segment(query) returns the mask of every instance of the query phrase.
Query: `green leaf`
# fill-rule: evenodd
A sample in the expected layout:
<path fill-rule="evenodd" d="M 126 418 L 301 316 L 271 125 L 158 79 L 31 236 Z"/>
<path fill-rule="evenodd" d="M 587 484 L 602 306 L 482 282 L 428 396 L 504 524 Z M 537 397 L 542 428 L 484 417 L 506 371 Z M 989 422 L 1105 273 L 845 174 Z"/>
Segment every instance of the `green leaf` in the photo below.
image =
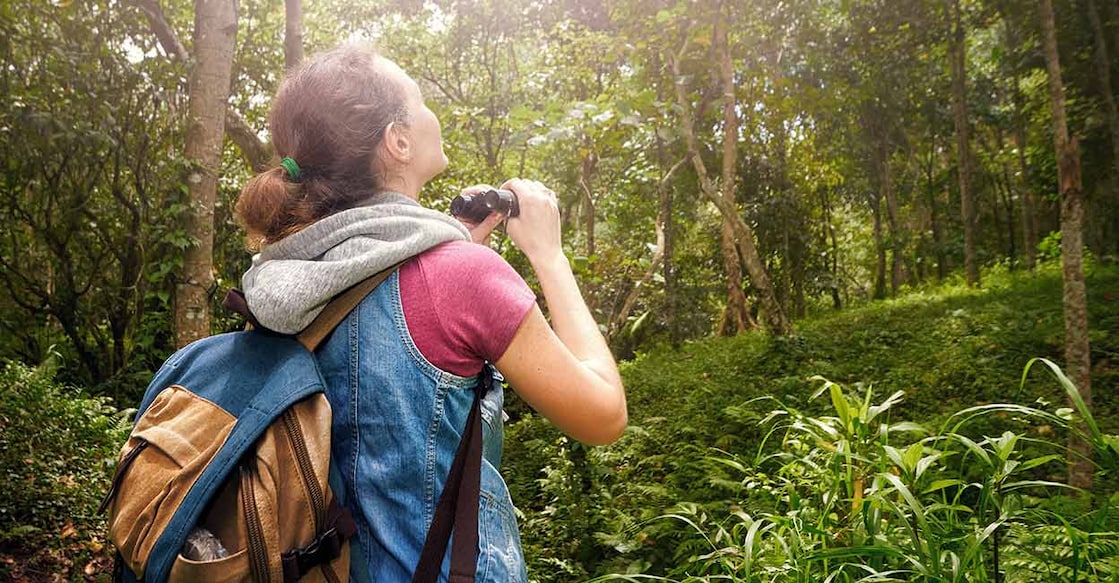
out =
<path fill-rule="evenodd" d="M 930 494 L 950 487 L 961 486 L 965 484 L 962 480 L 951 478 L 941 479 L 935 480 L 926 488 L 922 492 L 922 494 Z"/>

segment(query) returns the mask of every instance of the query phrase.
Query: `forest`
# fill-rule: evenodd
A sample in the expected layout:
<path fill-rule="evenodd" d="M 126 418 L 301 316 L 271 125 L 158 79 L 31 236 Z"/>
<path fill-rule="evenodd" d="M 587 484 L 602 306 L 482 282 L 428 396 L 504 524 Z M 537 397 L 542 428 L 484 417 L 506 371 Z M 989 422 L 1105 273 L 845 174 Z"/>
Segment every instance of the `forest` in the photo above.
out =
<path fill-rule="evenodd" d="M 252 258 L 231 209 L 251 176 L 279 165 L 266 129 L 270 102 L 285 73 L 309 55 L 348 42 L 372 43 L 416 80 L 441 123 L 449 167 L 420 193 L 423 205 L 445 211 L 460 188 L 520 177 L 540 180 L 558 193 L 566 253 L 594 317 L 620 364 L 629 400 L 629 428 L 613 445 L 592 448 L 568 439 L 508 391 L 503 474 L 510 487 L 530 581 L 1119 581 L 1119 92 L 1119 1 L 1110 0 L 10 0 L 0 2 L 0 533 L 0 578 L 16 581 L 111 580 L 113 550 L 98 510 L 145 387 L 167 356 L 193 340 L 243 327 L 243 319 L 220 306 L 226 290 L 237 287 Z M 499 232 L 490 244 L 522 274 L 532 274 L 525 257 Z"/>

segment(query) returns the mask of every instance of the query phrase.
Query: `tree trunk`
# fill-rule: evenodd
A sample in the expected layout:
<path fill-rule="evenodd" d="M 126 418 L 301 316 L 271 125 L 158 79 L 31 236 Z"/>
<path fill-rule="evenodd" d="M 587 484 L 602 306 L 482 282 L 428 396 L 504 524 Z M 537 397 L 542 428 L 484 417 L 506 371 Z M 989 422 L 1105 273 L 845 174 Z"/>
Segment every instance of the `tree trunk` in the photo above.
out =
<path fill-rule="evenodd" d="M 875 287 L 873 295 L 874 299 L 885 299 L 887 295 L 886 274 L 887 267 L 886 250 L 886 246 L 884 241 L 881 216 L 881 197 L 877 194 L 873 194 L 871 198 L 873 222 L 873 232 L 876 251 L 876 268 Z"/>
<path fill-rule="evenodd" d="M 1066 330 L 1065 349 L 1067 375 L 1076 385 L 1085 403 L 1091 408 L 1090 350 L 1088 334 L 1085 280 L 1082 265 L 1082 244 L 1083 197 L 1078 143 L 1075 138 L 1070 138 L 1067 125 L 1064 94 L 1053 10 L 1050 0 L 1041 0 L 1040 5 L 1045 57 L 1049 80 L 1055 147 L 1058 163 L 1059 192 L 1061 201 L 1061 245 L 1063 288 L 1063 304 Z M 1091 462 L 1092 446 L 1070 434 L 1069 470 L 1068 485 L 1089 490 L 1093 484 L 1094 468 Z"/>
<path fill-rule="evenodd" d="M 185 148 L 185 155 L 191 166 L 187 176 L 190 205 L 187 221 L 187 232 L 196 243 L 186 250 L 183 269 L 176 285 L 174 316 L 174 337 L 176 346 L 180 347 L 210 334 L 210 291 L 213 284 L 212 264 L 214 205 L 217 187 L 217 173 L 220 165 L 227 100 L 229 93 L 233 54 L 237 27 L 237 0 L 197 0 L 195 4 L 194 63 L 189 82 L 189 117 Z"/>
<path fill-rule="evenodd" d="M 1015 208 L 1014 201 L 1015 183 L 1011 176 L 1010 165 L 1002 155 L 1005 148 L 1005 139 L 1002 127 L 996 126 L 994 130 L 996 134 L 997 146 L 1001 166 L 1005 197 L 1004 202 L 1007 209 L 1007 228 L 1008 242 L 1007 247 L 1008 257 L 1013 260 L 1017 258 L 1017 234 L 1015 228 Z"/>
<path fill-rule="evenodd" d="M 285 34 L 284 43 L 285 71 L 289 71 L 295 67 L 302 61 L 304 56 L 303 43 L 303 31 L 302 0 L 285 0 Z"/>
<path fill-rule="evenodd" d="M 1107 118 L 1111 141 L 1112 151 L 1113 181 L 1119 185 L 1119 116 L 1111 82 L 1111 69 L 1112 65 L 1104 33 L 1104 26 L 1095 0 L 1087 0 L 1087 13 L 1092 30 L 1095 47 L 1094 55 L 1097 72 L 1096 76 L 1100 83 L 1100 89 Z"/>
<path fill-rule="evenodd" d="M 678 347 L 680 340 L 680 334 L 677 319 L 675 269 L 674 260 L 675 238 L 675 226 L 673 204 L 674 198 L 672 189 L 668 187 L 667 177 L 660 182 L 662 189 L 659 198 L 658 220 L 663 216 L 664 234 L 663 276 L 665 281 L 666 309 L 665 317 L 668 327 L 670 341 L 674 347 Z M 663 141 L 658 134 L 657 141 L 658 158 L 662 168 L 667 164 Z M 677 168 L 687 161 L 686 157 L 672 167 Z"/>
<path fill-rule="evenodd" d="M 943 229 L 940 223 L 940 215 L 935 176 L 936 149 L 936 137 L 935 132 L 932 137 L 933 142 L 930 149 L 929 156 L 926 166 L 927 193 L 930 216 L 930 225 L 937 264 L 937 281 L 942 283 L 947 276 L 947 256 L 944 248 Z"/>
<path fill-rule="evenodd" d="M 823 243 L 825 247 L 830 247 L 826 263 L 829 269 L 831 280 L 828 285 L 829 290 L 833 303 L 833 308 L 837 310 L 841 309 L 843 304 L 839 291 L 840 276 L 838 266 L 839 248 L 836 235 L 836 231 L 833 221 L 828 187 L 820 186 L 821 198 L 821 207 L 823 211 L 826 230 Z"/>
<path fill-rule="evenodd" d="M 1014 63 L 1011 78 L 1011 97 L 1013 105 L 1013 137 L 1018 165 L 1018 169 L 1014 183 L 1021 198 L 1021 219 L 1022 241 L 1024 249 L 1024 263 L 1027 269 L 1033 270 L 1036 264 L 1036 257 L 1038 242 L 1038 230 L 1035 195 L 1032 191 L 1029 180 L 1029 168 L 1026 156 L 1027 140 L 1025 101 L 1019 83 L 1021 71 L 1020 41 L 1017 28 L 1008 23 L 1005 27 L 1007 48 Z M 1008 19 L 1008 11 L 1002 10 L 1004 20 Z"/>
<path fill-rule="evenodd" d="M 779 287 L 779 298 L 783 298 L 782 305 L 798 318 L 804 317 L 806 310 L 804 289 L 805 285 L 805 257 L 808 253 L 806 239 L 810 230 L 806 224 L 791 181 L 789 177 L 788 150 L 788 133 L 782 119 L 774 119 L 771 128 L 773 136 L 772 144 L 775 150 L 773 154 L 776 191 L 782 200 L 780 218 L 783 243 L 783 254 L 781 274 L 782 283 Z M 774 73 L 780 86 L 781 74 Z M 778 57 L 773 56 L 772 60 L 776 63 Z"/>
<path fill-rule="evenodd" d="M 952 31 L 949 54 L 951 68 L 954 123 L 957 143 L 958 175 L 961 203 L 961 210 L 965 239 L 964 247 L 966 280 L 969 286 L 979 286 L 980 278 L 976 247 L 976 212 L 974 194 L 971 190 L 971 160 L 969 142 L 968 106 L 966 92 L 966 40 L 959 0 L 948 0 L 948 7 L 952 23 Z"/>
<path fill-rule="evenodd" d="M 692 116 L 679 64 L 687 51 L 688 45 L 686 41 L 679 54 L 674 56 L 672 65 L 678 104 L 680 108 L 681 129 L 687 144 L 689 157 L 696 171 L 702 192 L 718 209 L 722 215 L 732 226 L 736 245 L 751 278 L 751 285 L 757 290 L 767 330 L 773 335 L 786 336 L 792 333 L 792 328 L 775 296 L 771 280 L 755 244 L 753 231 L 739 215 L 735 201 L 725 197 L 715 189 L 708 176 L 706 167 L 700 155 Z M 734 99 L 733 79 L 724 79 L 724 97 Z"/>
<path fill-rule="evenodd" d="M 685 163 L 687 159 L 681 159 L 668 170 L 658 183 L 658 213 L 655 223 L 655 234 L 656 240 L 654 252 L 647 270 L 640 280 L 636 282 L 626 297 L 608 329 L 611 336 L 615 335 L 625 324 L 639 295 L 649 284 L 665 259 L 668 246 L 667 226 L 671 219 L 671 192 L 668 185 L 676 171 Z"/>
<path fill-rule="evenodd" d="M 237 145 L 254 172 L 261 172 L 278 165 L 279 161 L 275 156 L 271 144 L 260 139 L 256 131 L 235 110 L 227 109 L 225 116 L 225 128 L 232 142 Z M 167 19 L 158 0 L 137 0 L 137 5 L 141 8 L 148 20 L 150 29 L 171 61 L 190 62 L 190 56 Z"/>
<path fill-rule="evenodd" d="M 890 151 L 884 130 L 878 138 L 875 156 L 881 194 L 879 200 L 885 199 L 886 207 L 886 219 L 891 257 L 890 264 L 890 296 L 897 296 L 901 283 L 902 273 L 903 251 L 898 217 L 899 213 L 897 197 L 890 166 Z"/>
<path fill-rule="evenodd" d="M 1025 153 L 1026 146 L 1024 114 L 1019 112 L 1019 118 L 1016 122 L 1014 138 L 1018 161 L 1018 171 L 1017 182 L 1019 190 L 1022 194 L 1021 215 L 1025 264 L 1028 270 L 1034 270 L 1036 263 L 1037 248 L 1039 243 L 1037 218 L 1036 213 L 1036 198 L 1029 182 L 1029 169 Z"/>
<path fill-rule="evenodd" d="M 583 226 L 585 231 L 586 245 L 585 253 L 588 258 L 594 255 L 596 250 L 595 229 L 596 224 L 595 203 L 591 183 L 596 165 L 594 154 L 591 151 L 592 144 L 589 136 L 584 136 L 584 144 L 588 152 L 583 158 L 581 166 L 580 186 L 583 196 Z"/>
<path fill-rule="evenodd" d="M 726 290 L 727 298 L 724 310 L 716 329 L 716 334 L 720 336 L 734 336 L 749 329 L 750 318 L 747 299 L 743 289 L 743 279 L 740 260 L 734 239 L 734 228 L 725 218 L 721 230 L 720 245 L 726 277 Z"/>
<path fill-rule="evenodd" d="M 724 88 L 723 111 L 724 131 L 721 176 L 722 198 L 735 201 L 738 123 L 736 108 L 737 103 L 733 93 L 733 68 L 725 24 L 721 20 L 716 25 L 716 40 L 720 54 L 720 72 Z M 723 336 L 733 336 L 748 329 L 750 318 L 747 299 L 744 291 L 740 257 L 734 245 L 734 227 L 724 218 L 721 234 L 721 248 L 726 276 L 727 300 L 724 312 L 717 333 Z M 731 93 L 727 93 L 727 87 L 731 87 Z"/>

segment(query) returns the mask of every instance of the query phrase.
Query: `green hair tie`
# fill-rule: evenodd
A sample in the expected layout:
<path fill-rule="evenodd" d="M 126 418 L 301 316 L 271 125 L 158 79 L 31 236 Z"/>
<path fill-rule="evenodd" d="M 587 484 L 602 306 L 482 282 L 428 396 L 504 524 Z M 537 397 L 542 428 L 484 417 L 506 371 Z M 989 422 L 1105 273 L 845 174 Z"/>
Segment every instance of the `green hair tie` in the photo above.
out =
<path fill-rule="evenodd" d="M 291 157 L 285 157 L 281 160 L 280 164 L 292 180 L 296 179 L 301 175 L 301 170 L 297 163 Z"/>

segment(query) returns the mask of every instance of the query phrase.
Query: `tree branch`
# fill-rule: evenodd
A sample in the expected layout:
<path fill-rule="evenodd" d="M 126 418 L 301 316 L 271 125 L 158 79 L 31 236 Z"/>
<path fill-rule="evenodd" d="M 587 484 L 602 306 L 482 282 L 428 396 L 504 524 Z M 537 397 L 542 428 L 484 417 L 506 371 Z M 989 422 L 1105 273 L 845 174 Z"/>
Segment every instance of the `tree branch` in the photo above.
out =
<path fill-rule="evenodd" d="M 235 111 L 227 107 L 225 121 L 225 135 L 238 146 L 243 156 L 253 170 L 258 173 L 278 165 L 272 145 L 260 139 L 254 129 Z"/>
<path fill-rule="evenodd" d="M 227 106 L 225 124 L 225 131 L 228 138 L 236 144 L 254 172 L 260 172 L 274 166 L 273 150 L 270 144 L 261 140 L 256 132 L 240 114 Z M 165 52 L 172 61 L 189 62 L 190 56 L 166 17 L 159 0 L 135 0 L 136 4 L 147 16 L 150 28 Z"/>
<path fill-rule="evenodd" d="M 636 282 L 624 300 L 621 307 L 611 321 L 608 330 L 611 337 L 615 336 L 625 324 L 641 292 L 646 288 L 658 269 L 665 256 L 666 244 L 666 233 L 665 226 L 669 218 L 664 211 L 663 204 L 655 222 L 656 243 L 654 253 L 647 270 L 640 280 Z M 689 161 L 689 156 L 685 156 L 676 162 L 659 181 L 657 191 L 659 199 L 665 196 L 670 181 L 679 168 Z"/>
<path fill-rule="evenodd" d="M 156 37 L 164 51 L 171 60 L 177 60 L 183 62 L 189 62 L 190 56 L 184 45 L 180 42 L 176 33 L 166 17 L 158 0 L 136 0 L 136 4 L 147 16 L 151 30 Z"/>

